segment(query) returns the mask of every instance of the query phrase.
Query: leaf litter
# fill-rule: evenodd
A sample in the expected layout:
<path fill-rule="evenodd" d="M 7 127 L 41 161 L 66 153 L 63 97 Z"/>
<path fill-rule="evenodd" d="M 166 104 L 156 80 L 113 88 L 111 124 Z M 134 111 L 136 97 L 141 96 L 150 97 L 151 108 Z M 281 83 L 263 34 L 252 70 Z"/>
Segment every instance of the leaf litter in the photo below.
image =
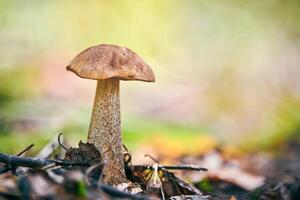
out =
<path fill-rule="evenodd" d="M 57 143 L 60 145 L 45 145 L 51 147 L 44 156 L 34 157 L 24 157 L 24 154 L 34 146 L 32 144 L 17 155 L 0 153 L 0 174 L 0 200 L 21 199 L 49 199 L 53 200 L 90 199 L 131 199 L 135 200 L 152 199 L 168 199 L 179 200 L 183 199 L 214 200 L 273 200 L 300 200 L 300 180 L 299 176 L 300 156 L 300 143 L 294 143 L 284 150 L 288 152 L 288 157 L 284 155 L 276 159 L 266 159 L 262 162 L 258 161 L 251 171 L 242 165 L 243 160 L 237 161 L 223 156 L 221 150 L 217 149 L 204 155 L 191 157 L 185 156 L 178 160 L 181 165 L 163 165 L 156 159 L 149 156 L 154 164 L 142 165 L 132 165 L 131 155 L 125 146 L 124 158 L 126 177 L 132 184 L 125 183 L 114 187 L 102 183 L 101 179 L 104 163 L 98 150 L 91 144 L 79 142 L 78 148 L 72 147 L 68 148 L 63 145 L 60 136 L 57 142 L 53 140 L 49 143 Z M 61 157 L 63 151 L 65 151 L 64 155 Z M 208 169 L 198 166 L 204 166 Z"/>

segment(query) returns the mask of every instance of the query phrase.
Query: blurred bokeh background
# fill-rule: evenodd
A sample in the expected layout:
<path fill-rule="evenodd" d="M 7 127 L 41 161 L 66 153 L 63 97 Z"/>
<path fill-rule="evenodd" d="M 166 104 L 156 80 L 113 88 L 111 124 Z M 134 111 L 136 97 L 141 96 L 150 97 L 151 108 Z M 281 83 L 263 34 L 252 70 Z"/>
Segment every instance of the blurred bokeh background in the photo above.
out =
<path fill-rule="evenodd" d="M 300 2 L 296 0 L 267 0 L 263 1 L 229 0 L 224 1 L 210 0 L 156 0 L 146 1 L 126 0 L 48 1 L 30 0 L 32 1 L 0 0 L 0 151 L 17 152 L 34 141 L 40 147 L 61 131 L 72 145 L 86 139 L 96 85 L 95 81 L 82 79 L 65 70 L 65 66 L 77 53 L 92 45 L 103 43 L 125 46 L 135 51 L 149 63 L 156 75 L 157 83 L 131 82 L 122 81 L 121 90 L 122 122 L 125 144 L 131 149 L 141 148 L 145 146 L 160 147 L 167 153 L 198 153 L 219 144 L 230 144 L 252 149 L 268 149 L 299 136 L 300 126 Z"/>

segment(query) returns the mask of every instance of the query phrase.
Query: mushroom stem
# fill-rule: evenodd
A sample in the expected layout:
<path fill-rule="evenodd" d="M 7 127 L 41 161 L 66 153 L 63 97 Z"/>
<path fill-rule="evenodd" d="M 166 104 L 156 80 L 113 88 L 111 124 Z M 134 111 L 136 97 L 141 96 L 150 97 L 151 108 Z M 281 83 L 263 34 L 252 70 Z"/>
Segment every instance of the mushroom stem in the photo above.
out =
<path fill-rule="evenodd" d="M 107 79 L 105 80 L 98 80 L 97 83 L 96 95 L 95 97 L 91 120 L 88 136 L 88 142 L 94 144 L 101 153 L 103 157 L 105 162 L 105 166 L 103 172 L 103 182 L 110 184 L 115 185 L 122 183 L 127 182 L 126 175 L 125 177 L 124 163 L 122 149 L 121 124 L 120 115 L 120 108 L 119 85 L 119 80 L 115 79 Z"/>

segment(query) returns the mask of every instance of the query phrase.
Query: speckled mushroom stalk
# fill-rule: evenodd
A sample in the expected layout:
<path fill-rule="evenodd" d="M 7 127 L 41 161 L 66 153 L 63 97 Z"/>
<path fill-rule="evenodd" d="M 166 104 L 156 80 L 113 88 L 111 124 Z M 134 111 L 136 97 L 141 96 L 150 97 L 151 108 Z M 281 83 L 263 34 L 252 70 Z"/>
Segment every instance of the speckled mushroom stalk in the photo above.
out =
<path fill-rule="evenodd" d="M 96 95 L 95 97 L 91 120 L 88 136 L 88 142 L 94 144 L 97 149 L 101 149 L 103 157 L 106 162 L 104 170 L 104 174 L 103 181 L 114 185 L 127 181 L 125 176 L 124 167 L 122 148 L 121 126 L 120 111 L 119 83 L 119 80 L 115 79 L 108 79 L 104 80 L 98 80 L 97 83 Z"/>
<path fill-rule="evenodd" d="M 79 77 L 87 79 L 97 80 L 97 87 L 89 130 L 88 137 L 88 142 L 94 144 L 104 158 L 105 164 L 103 174 L 103 181 L 108 184 L 117 185 L 128 181 L 125 176 L 124 161 L 122 151 L 122 145 L 120 111 L 119 82 L 120 80 L 153 82 L 156 80 L 152 70 L 148 64 L 134 52 L 127 48 L 114 45 L 100 44 L 86 49 L 73 58 L 67 67 L 67 70 L 74 72 Z"/>

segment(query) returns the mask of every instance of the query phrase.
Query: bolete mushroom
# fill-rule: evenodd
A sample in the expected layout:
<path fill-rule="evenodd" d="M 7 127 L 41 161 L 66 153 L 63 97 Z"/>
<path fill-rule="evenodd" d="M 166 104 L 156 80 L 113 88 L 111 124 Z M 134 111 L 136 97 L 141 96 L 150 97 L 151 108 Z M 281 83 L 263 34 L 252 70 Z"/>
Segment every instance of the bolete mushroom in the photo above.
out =
<path fill-rule="evenodd" d="M 145 63 L 143 59 L 134 52 L 127 48 L 114 45 L 101 44 L 101 45 L 92 46 L 78 54 L 70 63 L 66 69 L 73 72 L 78 76 L 82 78 L 97 80 L 97 86 L 90 125 L 88 135 L 88 142 L 94 144 L 101 153 L 106 163 L 103 172 L 103 181 L 109 184 L 116 185 L 121 183 L 128 182 L 125 175 L 123 154 L 122 151 L 123 146 L 122 142 L 121 131 L 120 106 L 119 87 L 119 80 L 136 80 L 150 82 L 155 82 L 155 77 L 149 65 Z"/>

